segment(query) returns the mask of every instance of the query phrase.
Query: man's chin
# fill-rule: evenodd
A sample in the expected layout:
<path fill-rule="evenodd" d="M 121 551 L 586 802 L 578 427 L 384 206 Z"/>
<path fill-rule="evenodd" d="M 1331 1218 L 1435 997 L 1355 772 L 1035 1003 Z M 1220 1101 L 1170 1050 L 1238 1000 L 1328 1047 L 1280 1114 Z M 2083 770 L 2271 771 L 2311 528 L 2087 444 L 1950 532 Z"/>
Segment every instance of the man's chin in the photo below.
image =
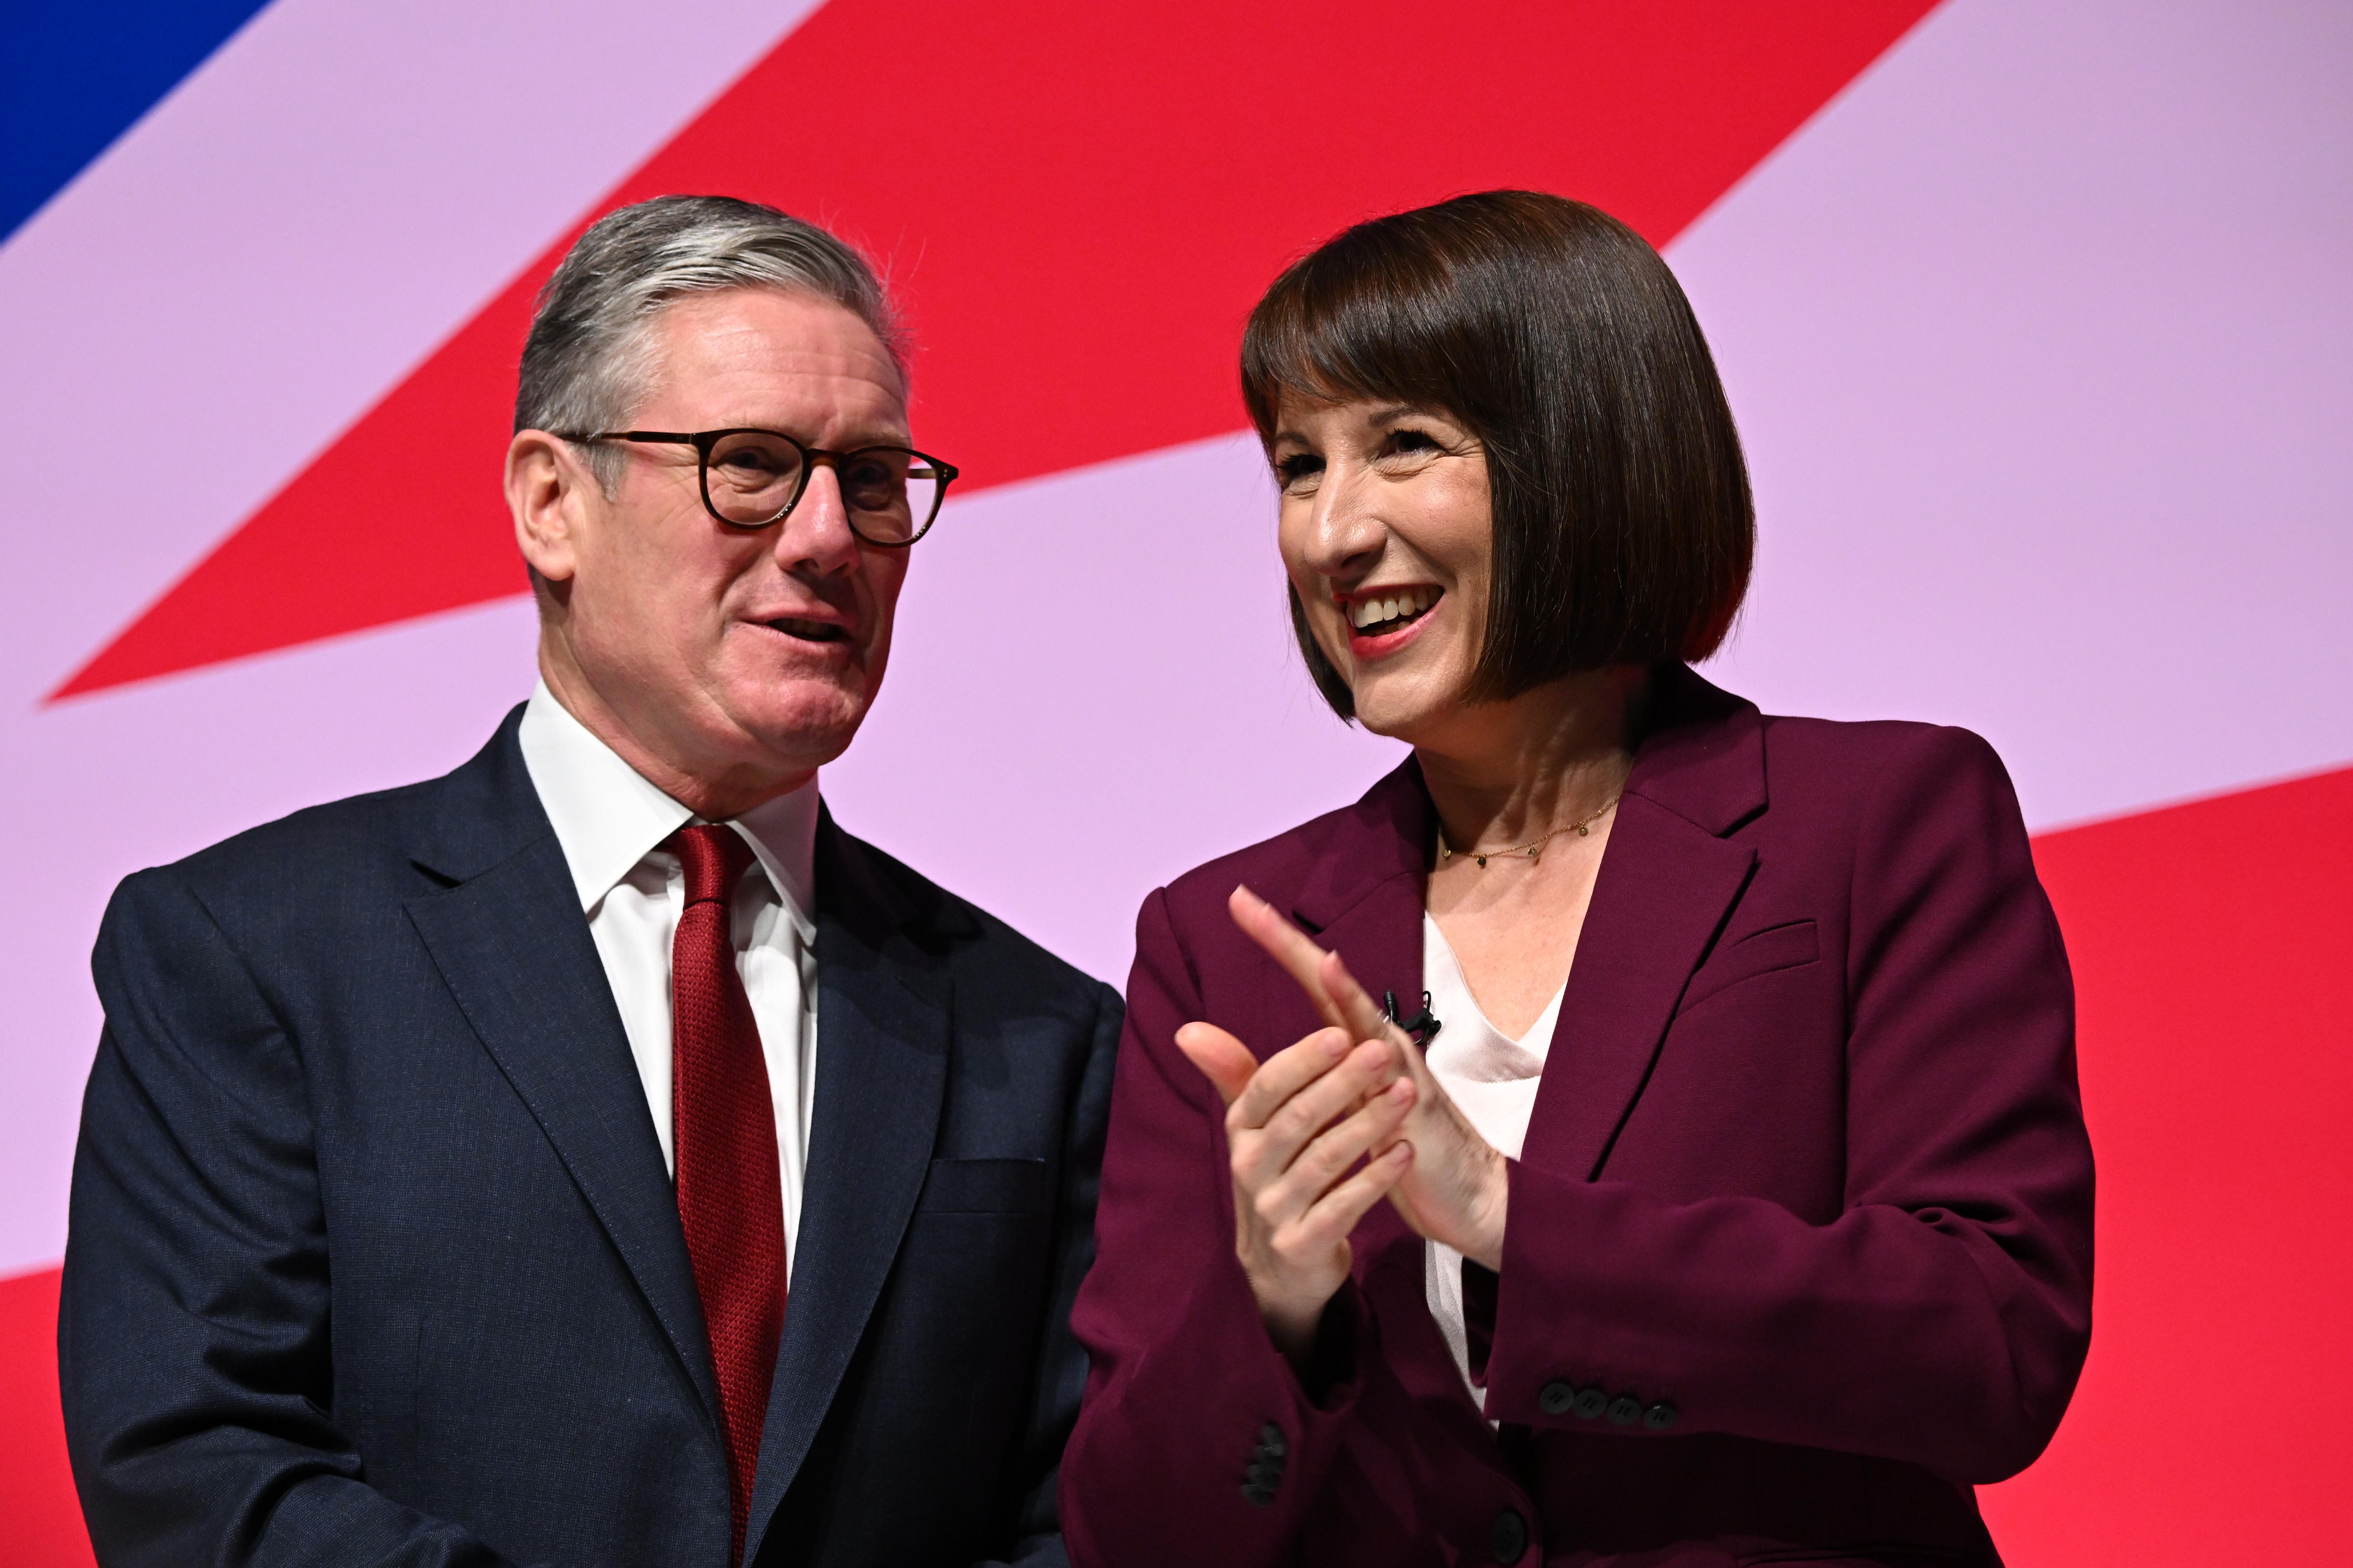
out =
<path fill-rule="evenodd" d="M 731 715 L 742 732 L 777 763 L 812 769 L 835 760 L 849 747 L 870 708 L 866 693 L 833 683 L 795 680 L 741 694 L 730 704 Z"/>

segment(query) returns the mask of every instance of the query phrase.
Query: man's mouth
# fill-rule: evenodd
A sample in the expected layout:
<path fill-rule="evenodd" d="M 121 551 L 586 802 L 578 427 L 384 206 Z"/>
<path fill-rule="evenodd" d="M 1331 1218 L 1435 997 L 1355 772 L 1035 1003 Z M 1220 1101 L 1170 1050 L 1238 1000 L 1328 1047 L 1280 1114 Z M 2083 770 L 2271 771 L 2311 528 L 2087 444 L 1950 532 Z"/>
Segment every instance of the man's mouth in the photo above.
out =
<path fill-rule="evenodd" d="M 787 617 L 777 617 L 762 623 L 771 629 L 799 640 L 822 643 L 845 642 L 849 637 L 847 629 L 834 623 Z"/>
<path fill-rule="evenodd" d="M 1349 621 L 1353 637 L 1364 639 L 1377 638 L 1402 629 L 1428 613 L 1443 595 L 1440 589 L 1428 584 L 1415 584 L 1378 591 L 1367 596 L 1345 602 L 1342 607 Z"/>

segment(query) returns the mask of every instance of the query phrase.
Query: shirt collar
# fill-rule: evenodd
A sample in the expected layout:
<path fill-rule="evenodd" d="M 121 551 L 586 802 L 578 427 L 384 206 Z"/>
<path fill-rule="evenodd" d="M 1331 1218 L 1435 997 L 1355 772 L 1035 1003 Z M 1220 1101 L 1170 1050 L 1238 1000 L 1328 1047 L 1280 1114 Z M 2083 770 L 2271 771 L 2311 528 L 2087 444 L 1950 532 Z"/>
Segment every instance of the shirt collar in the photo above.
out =
<path fill-rule="evenodd" d="M 518 737 L 528 773 L 558 839 L 584 911 L 590 913 L 613 888 L 679 828 L 697 819 L 690 808 L 653 785 L 565 709 L 542 680 L 525 708 Z M 747 811 L 730 824 L 746 841 L 779 896 L 805 932 L 813 930 L 815 835 L 819 808 L 817 779 L 813 776 L 806 784 Z"/>

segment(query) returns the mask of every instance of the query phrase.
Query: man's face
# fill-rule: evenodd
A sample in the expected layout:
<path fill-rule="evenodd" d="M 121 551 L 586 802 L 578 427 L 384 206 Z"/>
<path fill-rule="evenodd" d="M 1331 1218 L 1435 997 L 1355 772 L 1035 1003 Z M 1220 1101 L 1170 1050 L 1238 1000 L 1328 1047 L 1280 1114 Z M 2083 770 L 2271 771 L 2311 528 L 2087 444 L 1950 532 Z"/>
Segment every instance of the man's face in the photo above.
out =
<path fill-rule="evenodd" d="M 817 465 L 797 504 L 782 522 L 750 531 L 721 523 L 702 505 L 693 447 L 617 443 L 624 470 L 610 499 L 587 483 L 566 513 L 567 541 L 543 561 L 526 529 L 525 550 L 553 584 L 562 650 L 631 745 L 723 798 L 759 797 L 839 756 L 855 733 L 883 677 L 907 550 L 868 546 L 849 530 L 834 468 Z M 850 310 L 811 296 L 743 288 L 681 298 L 652 323 L 653 388 L 628 427 L 679 433 L 744 426 L 782 431 L 809 447 L 839 451 L 910 442 L 903 390 L 896 366 L 876 334 Z"/>

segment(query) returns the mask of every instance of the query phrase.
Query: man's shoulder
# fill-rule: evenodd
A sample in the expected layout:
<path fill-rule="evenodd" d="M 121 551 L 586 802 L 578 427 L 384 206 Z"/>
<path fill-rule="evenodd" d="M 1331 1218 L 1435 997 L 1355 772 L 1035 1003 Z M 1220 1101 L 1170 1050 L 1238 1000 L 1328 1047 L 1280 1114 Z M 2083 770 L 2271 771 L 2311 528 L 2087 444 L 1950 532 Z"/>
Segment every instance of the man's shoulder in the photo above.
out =
<path fill-rule="evenodd" d="M 501 746 L 512 749 L 512 717 L 476 755 L 446 774 L 301 808 L 126 879 L 117 898 L 162 883 L 193 895 L 216 912 L 248 904 L 323 910 L 364 900 L 372 889 L 410 889 L 422 877 L 414 858 L 422 839 L 446 836 L 457 818 L 478 813 L 496 785 L 482 775 L 496 769 Z"/>
<path fill-rule="evenodd" d="M 858 875 L 872 879 L 873 889 L 895 906 L 902 927 L 920 945 L 944 958 L 962 986 L 977 987 L 982 997 L 1000 997 L 1032 1008 L 1047 999 L 1091 1013 L 1107 999 L 1116 1006 L 1116 992 L 970 900 L 945 889 L 895 857 L 836 826 L 843 848 L 856 857 Z M 819 903 L 830 896 L 820 873 Z"/>

